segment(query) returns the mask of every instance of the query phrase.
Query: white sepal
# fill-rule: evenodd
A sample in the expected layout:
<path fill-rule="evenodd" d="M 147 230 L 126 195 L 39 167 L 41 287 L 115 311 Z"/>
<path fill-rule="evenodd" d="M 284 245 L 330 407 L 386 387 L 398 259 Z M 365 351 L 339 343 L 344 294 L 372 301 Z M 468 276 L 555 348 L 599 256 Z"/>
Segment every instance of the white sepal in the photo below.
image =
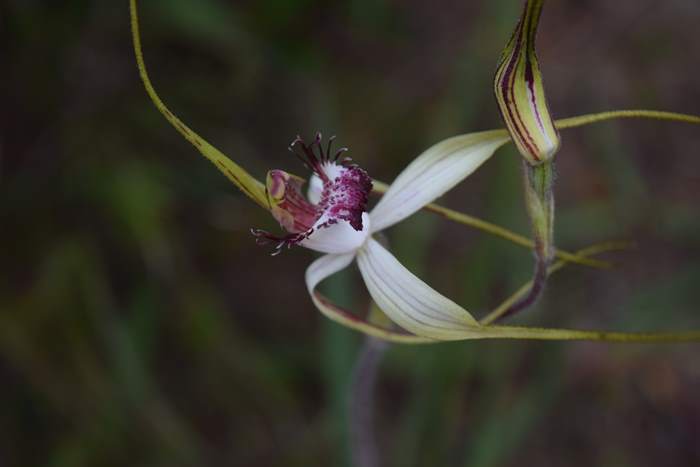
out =
<path fill-rule="evenodd" d="M 314 261 L 307 269 L 305 278 L 308 291 L 316 308 L 328 318 L 344 326 L 374 337 L 393 342 L 416 344 L 433 342 L 433 339 L 407 334 L 400 330 L 393 330 L 375 325 L 340 307 L 319 293 L 316 288 L 320 282 L 348 266 L 355 257 L 354 253 L 340 255 L 326 255 Z"/>
<path fill-rule="evenodd" d="M 324 253 L 339 254 L 354 252 L 366 241 L 370 231 L 370 220 L 369 216 L 366 212 L 362 214 L 362 230 L 357 231 L 346 221 L 339 221 L 335 224 L 325 227 L 317 227 L 328 220 L 327 215 L 322 215 L 316 222 L 313 227 L 314 231 L 309 237 L 301 241 L 300 244 L 307 248 Z"/>
<path fill-rule="evenodd" d="M 366 244 L 357 252 L 357 259 L 360 271 L 372 298 L 387 316 L 403 328 L 417 335 L 442 340 L 462 339 L 466 336 L 479 331 L 480 326 L 470 313 L 433 289 L 409 271 L 388 251 L 374 239 L 369 238 Z"/>
<path fill-rule="evenodd" d="M 316 308 L 327 317 L 345 326 L 357 329 L 357 325 L 360 321 L 349 313 L 331 303 L 315 290 L 319 283 L 350 265 L 355 257 L 354 252 L 341 255 L 328 254 L 321 257 L 316 260 L 307 268 L 305 277 L 307 289 Z M 363 328 L 358 330 L 366 332 Z"/>
<path fill-rule="evenodd" d="M 398 176 L 370 214 L 372 221 L 372 232 L 377 232 L 401 221 L 444 194 L 473 172 L 492 155 L 501 146 L 511 139 L 504 130 L 493 130 L 453 137 L 439 142 L 422 153 Z"/>

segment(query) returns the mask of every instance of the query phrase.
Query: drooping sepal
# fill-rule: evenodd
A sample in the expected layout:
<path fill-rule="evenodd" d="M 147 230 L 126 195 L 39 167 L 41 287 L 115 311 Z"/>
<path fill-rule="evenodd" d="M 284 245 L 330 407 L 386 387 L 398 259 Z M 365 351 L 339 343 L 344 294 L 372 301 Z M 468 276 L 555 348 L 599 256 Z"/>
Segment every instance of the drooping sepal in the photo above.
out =
<path fill-rule="evenodd" d="M 158 110 L 174 128 L 206 158 L 212 163 L 236 186 L 247 196 L 263 208 L 270 209 L 266 201 L 264 185 L 244 169 L 204 139 L 180 120 L 163 102 L 155 90 L 148 74 L 142 52 L 138 13 L 136 0 L 130 0 L 130 11 L 133 47 L 140 76 L 147 93 L 152 102 Z"/>
<path fill-rule="evenodd" d="M 559 148 L 560 140 L 558 132 L 550 115 L 545 96 L 542 77 L 535 49 L 535 41 L 543 0 L 527 0 L 521 17 L 509 42 L 503 52 L 494 79 L 494 91 L 503 120 L 516 146 L 525 159 L 533 166 L 551 159 Z"/>

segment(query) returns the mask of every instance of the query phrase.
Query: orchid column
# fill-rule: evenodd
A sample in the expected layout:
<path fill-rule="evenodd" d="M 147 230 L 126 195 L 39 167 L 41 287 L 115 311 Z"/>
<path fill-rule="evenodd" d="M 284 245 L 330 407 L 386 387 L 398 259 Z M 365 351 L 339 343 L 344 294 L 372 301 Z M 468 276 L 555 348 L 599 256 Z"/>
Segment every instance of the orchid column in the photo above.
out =
<path fill-rule="evenodd" d="M 559 135 L 549 112 L 544 92 L 542 78 L 535 50 L 535 41 L 543 0 L 527 0 L 521 17 L 503 53 L 494 78 L 494 91 L 503 120 L 514 143 L 523 157 L 523 172 L 525 200 L 535 242 L 534 251 L 536 262 L 533 283 L 529 293 L 503 314 L 501 318 L 514 314 L 534 303 L 543 290 L 547 277 L 547 270 L 554 256 L 553 224 L 554 218 L 554 205 L 553 188 L 554 174 L 553 157 L 560 145 Z"/>

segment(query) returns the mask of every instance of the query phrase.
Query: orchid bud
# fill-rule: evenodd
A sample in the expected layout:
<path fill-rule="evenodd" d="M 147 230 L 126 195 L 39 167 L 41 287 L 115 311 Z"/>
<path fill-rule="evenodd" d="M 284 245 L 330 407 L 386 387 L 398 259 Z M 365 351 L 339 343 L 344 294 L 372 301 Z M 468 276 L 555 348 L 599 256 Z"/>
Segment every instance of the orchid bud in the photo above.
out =
<path fill-rule="evenodd" d="M 494 79 L 494 89 L 500 112 L 512 139 L 520 152 L 530 165 L 537 165 L 552 158 L 559 148 L 560 142 L 559 136 L 549 112 L 544 92 L 542 78 L 535 50 L 535 38 L 542 7 L 543 0 L 527 0 L 523 13 L 510 40 L 503 52 Z"/>

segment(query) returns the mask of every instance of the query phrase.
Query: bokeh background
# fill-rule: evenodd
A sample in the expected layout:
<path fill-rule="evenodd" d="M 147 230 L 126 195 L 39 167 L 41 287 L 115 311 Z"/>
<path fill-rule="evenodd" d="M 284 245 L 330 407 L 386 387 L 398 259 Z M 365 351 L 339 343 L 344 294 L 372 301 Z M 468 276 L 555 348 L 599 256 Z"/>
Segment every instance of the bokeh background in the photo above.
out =
<path fill-rule="evenodd" d="M 296 248 L 274 258 L 249 235 L 249 227 L 277 229 L 273 220 L 239 193 L 165 122 L 148 100 L 137 75 L 131 48 L 127 1 L 74 1 L 4 0 L 0 6 L 0 298 L 0 465 L 17 466 L 346 466 L 350 464 L 346 405 L 350 376 L 363 338 L 320 317 L 304 290 L 303 273 L 314 254 Z M 206 138 L 260 178 L 272 167 L 304 174 L 304 169 L 285 149 L 295 135 L 333 134 L 375 178 L 389 181 L 420 151 L 450 135 L 501 126 L 490 87 L 496 60 L 518 17 L 521 1 L 257 0 L 142 0 L 141 8 L 144 49 L 154 84 L 174 112 Z M 377 388 L 376 427 L 382 466 L 700 465 L 700 369 L 697 345 L 619 345 L 504 341 L 389 348 L 382 365 Z M 637 249 L 608 256 L 618 267 L 603 272 L 573 265 L 552 278 L 544 300 L 514 322 L 565 327 L 641 330 L 700 328 L 700 218 L 700 131 L 689 124 L 621 120 L 564 132 L 558 160 L 557 243 L 570 250 L 609 238 L 635 240 Z M 700 114 L 699 53 L 700 4 L 686 0 L 560 1 L 546 2 L 538 44 L 552 112 L 559 117 L 616 108 L 652 108 Z M 426 281 L 480 315 L 530 277 L 532 256 L 524 249 L 422 212 L 388 232 L 395 255 Z M 519 155 L 507 147 L 441 202 L 524 233 L 528 232 L 520 194 Z M 369 299 L 355 270 L 328 280 L 326 292 L 355 309 L 365 310 Z"/>

